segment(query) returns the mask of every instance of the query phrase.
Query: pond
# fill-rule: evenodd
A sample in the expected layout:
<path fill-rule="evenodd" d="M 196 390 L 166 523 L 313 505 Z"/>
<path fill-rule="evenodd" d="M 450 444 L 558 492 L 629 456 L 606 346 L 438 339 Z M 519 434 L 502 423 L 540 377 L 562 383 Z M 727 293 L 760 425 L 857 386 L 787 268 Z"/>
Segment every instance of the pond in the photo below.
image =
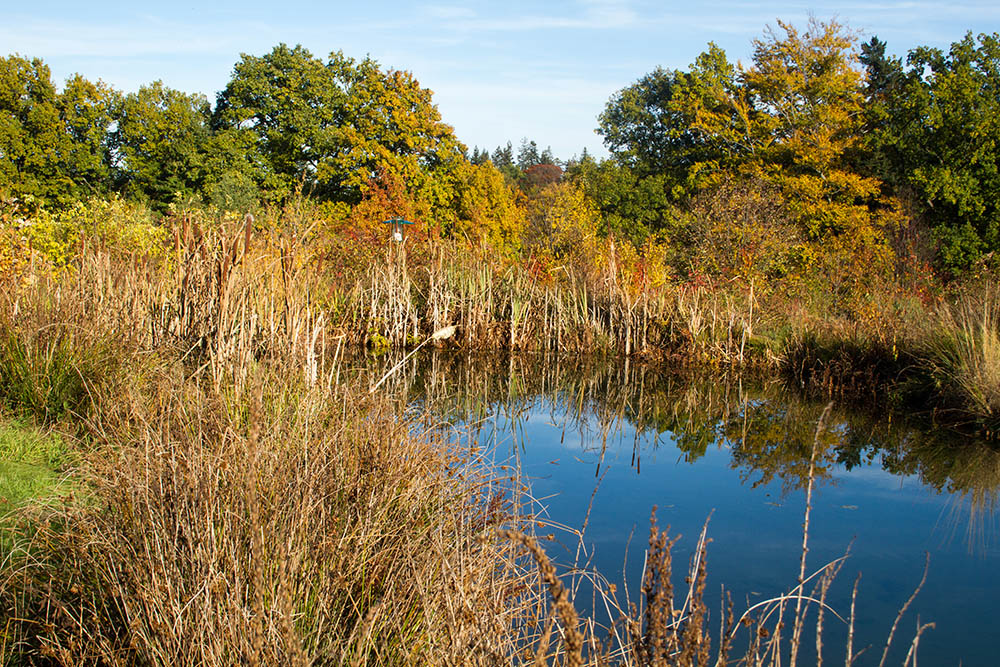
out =
<path fill-rule="evenodd" d="M 887 664 L 902 664 L 919 622 L 936 624 L 920 638 L 919 657 L 923 664 L 995 665 L 992 610 L 1000 584 L 1000 554 L 995 507 L 1000 487 L 1000 454 L 987 443 L 923 425 L 832 403 L 805 401 L 779 383 L 753 382 L 725 374 L 677 375 L 633 362 L 521 357 L 470 357 L 438 354 L 422 357 L 391 380 L 390 389 L 430 423 L 446 426 L 463 444 L 521 471 L 544 525 L 537 532 L 556 536 L 544 546 L 570 578 L 574 565 L 585 566 L 638 600 L 651 509 L 656 506 L 658 523 L 680 538 L 674 549 L 676 585 L 682 586 L 685 567 L 708 520 L 708 580 L 706 595 L 714 628 L 719 626 L 722 586 L 733 595 L 735 613 L 794 588 L 799 570 L 810 460 L 814 463 L 807 574 L 849 553 L 827 599 L 830 607 L 847 619 L 854 582 L 859 573 L 854 651 L 870 646 L 856 664 L 878 664 L 893 621 L 920 581 L 929 554 L 927 581 L 900 621 Z M 847 626 L 829 614 L 824 622 L 824 659 L 843 662 Z M 593 597 L 582 588 L 577 606 L 593 606 Z M 580 611 L 607 618 L 601 604 Z M 812 634 L 803 645 L 816 645 Z"/>

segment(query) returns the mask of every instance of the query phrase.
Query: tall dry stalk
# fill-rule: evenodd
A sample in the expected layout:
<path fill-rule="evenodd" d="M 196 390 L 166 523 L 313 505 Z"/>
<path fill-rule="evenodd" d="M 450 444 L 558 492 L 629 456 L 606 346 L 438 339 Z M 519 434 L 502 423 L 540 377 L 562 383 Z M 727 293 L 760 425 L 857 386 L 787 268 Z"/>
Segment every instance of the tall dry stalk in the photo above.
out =
<path fill-rule="evenodd" d="M 800 589 L 805 583 L 810 518 L 812 506 L 812 495 L 814 486 L 816 458 L 819 453 L 820 443 L 820 435 L 825 426 L 825 421 L 834 403 L 828 402 L 817 422 L 810 455 L 805 503 L 805 511 L 803 523 L 803 533 L 798 580 L 798 585 Z M 795 667 L 800 644 L 804 621 L 802 609 L 803 598 L 800 594 L 796 599 L 796 606 L 794 616 L 793 633 L 791 642 L 790 666 Z"/>

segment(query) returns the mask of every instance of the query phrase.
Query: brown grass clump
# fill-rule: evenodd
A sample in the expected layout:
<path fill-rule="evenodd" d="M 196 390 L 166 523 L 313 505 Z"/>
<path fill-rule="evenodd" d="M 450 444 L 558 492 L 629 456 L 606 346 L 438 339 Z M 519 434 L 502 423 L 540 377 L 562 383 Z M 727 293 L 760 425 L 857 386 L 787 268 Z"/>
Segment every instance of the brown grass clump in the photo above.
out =
<path fill-rule="evenodd" d="M 98 417 L 96 448 L 75 474 L 86 491 L 87 497 L 36 510 L 18 526 L 18 548 L 8 557 L 2 591 L 4 606 L 18 622 L 8 640 L 17 653 L 74 665 L 95 661 L 111 664 L 389 664 L 447 660 L 492 665 L 515 651 L 516 634 L 510 631 L 524 588 L 508 543 L 491 537 L 490 527 L 505 520 L 503 481 L 464 465 L 443 444 L 415 437 L 384 408 L 354 406 L 283 386 L 274 375 L 252 378 L 253 398 L 247 406 L 197 386 L 163 384 L 154 395 L 122 403 L 128 409 Z"/>
<path fill-rule="evenodd" d="M 988 284 L 975 291 L 964 294 L 953 304 L 938 309 L 934 330 L 926 346 L 927 365 L 938 392 L 971 418 L 981 420 L 989 429 L 995 429 L 1000 422 L 1000 291 L 995 284 Z"/>

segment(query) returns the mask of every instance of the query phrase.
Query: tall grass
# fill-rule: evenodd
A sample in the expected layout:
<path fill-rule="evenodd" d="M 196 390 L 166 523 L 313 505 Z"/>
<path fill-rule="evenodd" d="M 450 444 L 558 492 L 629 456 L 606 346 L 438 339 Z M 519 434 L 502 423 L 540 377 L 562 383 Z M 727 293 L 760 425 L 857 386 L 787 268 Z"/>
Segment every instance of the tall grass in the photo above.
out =
<path fill-rule="evenodd" d="M 954 305 L 941 307 L 938 311 L 934 329 L 928 341 L 927 357 L 931 376 L 938 394 L 951 399 L 958 409 L 995 431 L 1000 423 L 1000 288 L 991 283 L 974 292 L 966 293 L 959 297 Z"/>
<path fill-rule="evenodd" d="M 42 421 L 57 421 L 71 414 L 85 415 L 93 395 L 104 382 L 118 376 L 120 369 L 119 347 L 127 344 L 130 333 L 113 327 L 106 328 L 93 320 L 95 314 L 89 304 L 91 300 L 83 290 L 84 280 L 68 283 L 43 273 L 24 292 L 10 291 L 5 294 L 0 309 L 0 401 L 16 411 Z"/>
<path fill-rule="evenodd" d="M 101 445 L 78 471 L 78 479 L 94 492 L 87 502 L 36 511 L 6 572 L 4 602 L 25 622 L 7 640 L 21 654 L 53 657 L 63 664 L 90 662 L 161 664 L 341 664 L 354 662 L 388 664 L 449 660 L 493 664 L 511 654 L 518 638 L 512 627 L 525 588 L 508 544 L 491 536 L 490 527 L 507 519 L 503 499 L 510 489 L 486 470 L 463 467 L 443 444 L 409 434 L 407 425 L 381 409 L 327 401 L 304 386 L 288 388 L 286 376 L 263 372 L 251 376 L 245 388 L 252 398 L 237 402 L 210 389 L 166 383 L 152 396 L 135 398 L 123 412 L 100 415 Z"/>
<path fill-rule="evenodd" d="M 498 524 L 518 526 L 509 508 L 513 483 L 486 465 L 458 456 L 438 437 L 416 434 L 379 395 L 369 395 L 366 383 L 338 384 L 325 349 L 325 315 L 314 305 L 316 273 L 297 260 L 295 246 L 281 237 L 254 250 L 249 223 L 241 229 L 204 231 L 187 224 L 175 230 L 173 257 L 157 263 L 113 259 L 95 247 L 68 270 L 21 283 L 2 305 L 0 333 L 11 341 L 44 340 L 49 331 L 82 332 L 62 339 L 70 368 L 86 390 L 60 415 L 74 420 L 78 451 L 69 473 L 80 492 L 55 504 L 33 505 L 3 520 L 13 544 L 0 565 L 1 655 L 31 663 L 47 660 L 60 664 L 384 664 L 445 661 L 493 664 L 509 659 L 528 640 L 519 619 L 538 601 L 510 544 L 492 532 Z M 1 367 L 14 370 L 4 396 L 12 406 L 32 411 L 60 388 L 49 368 L 15 346 L 0 348 Z M 80 360 L 107 358 L 110 365 L 89 367 Z"/>

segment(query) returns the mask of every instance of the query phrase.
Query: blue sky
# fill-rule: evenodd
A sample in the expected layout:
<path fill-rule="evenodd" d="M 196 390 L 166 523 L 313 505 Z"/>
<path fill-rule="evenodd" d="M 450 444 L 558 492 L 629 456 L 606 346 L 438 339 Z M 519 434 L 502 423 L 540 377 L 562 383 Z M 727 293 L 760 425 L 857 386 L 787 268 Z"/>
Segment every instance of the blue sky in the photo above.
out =
<path fill-rule="evenodd" d="M 338 49 L 355 58 L 370 55 L 385 66 L 410 70 L 425 87 L 431 88 L 443 117 L 465 144 L 490 147 L 527 137 L 553 149 L 557 157 L 568 158 L 584 149 L 603 155 L 596 119 L 610 95 L 656 67 L 686 68 L 711 40 L 717 42 L 733 60 L 749 60 L 752 39 L 779 18 L 803 26 L 811 13 L 822 20 L 835 17 L 867 36 L 877 34 L 898 55 L 917 45 L 945 47 L 971 30 L 975 33 L 1000 31 L 1000 2 L 976 1 L 953 5 L 936 1 L 748 2 L 729 0 L 709 3 L 635 0 L 556 0 L 548 2 L 386 2 L 256 2 L 113 2 L 94 0 L 90 2 L 28 2 L 4 8 L 0 36 L 0 54 L 18 53 L 45 60 L 59 83 L 75 71 L 129 92 L 156 79 L 182 91 L 203 93 L 211 100 L 224 87 L 241 52 L 262 56 L 278 43 L 301 44 L 321 58 Z"/>

